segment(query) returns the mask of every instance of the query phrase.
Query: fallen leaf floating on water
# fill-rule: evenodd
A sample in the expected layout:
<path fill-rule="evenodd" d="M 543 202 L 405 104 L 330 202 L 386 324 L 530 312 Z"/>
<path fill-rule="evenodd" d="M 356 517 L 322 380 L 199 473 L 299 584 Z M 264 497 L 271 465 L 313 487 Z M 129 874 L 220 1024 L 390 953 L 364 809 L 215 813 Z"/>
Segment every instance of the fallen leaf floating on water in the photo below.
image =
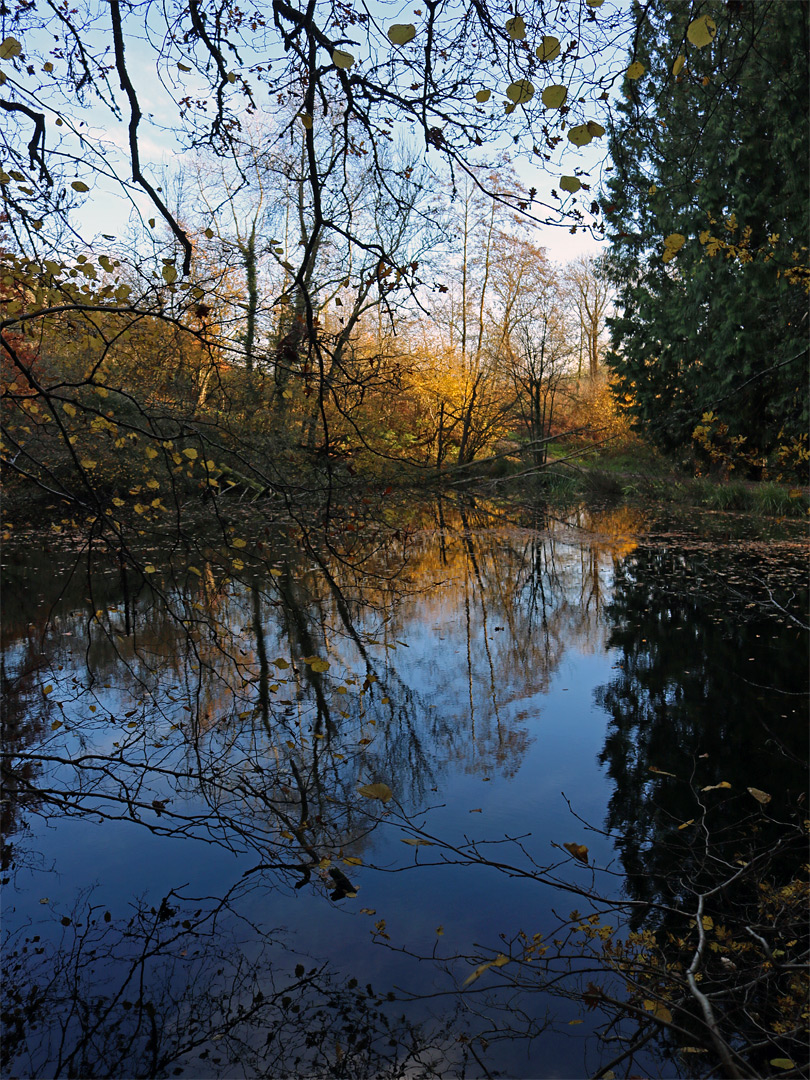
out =
<path fill-rule="evenodd" d="M 434 846 L 433 842 L 429 841 L 419 838 L 403 838 L 400 842 L 413 846 Z"/>
<path fill-rule="evenodd" d="M 565 843 L 563 846 L 574 858 L 583 863 L 587 864 L 588 860 L 588 848 L 584 845 L 573 843 Z"/>
<path fill-rule="evenodd" d="M 381 782 L 362 786 L 358 789 L 358 793 L 369 799 L 377 799 L 385 803 L 389 801 L 393 798 L 393 794 L 390 788 L 387 784 Z"/>
<path fill-rule="evenodd" d="M 496 959 L 478 966 L 463 982 L 462 987 L 466 987 L 479 978 L 484 972 L 493 967 L 499 968 L 509 963 L 509 958 L 503 954 L 499 954 Z"/>
<path fill-rule="evenodd" d="M 748 787 L 747 790 L 761 805 L 765 806 L 771 801 L 772 797 L 771 795 L 755 787 Z"/>
<path fill-rule="evenodd" d="M 653 773 L 658 775 L 671 777 L 676 778 L 675 774 L 666 771 L 659 768 L 655 766 L 649 766 L 649 771 Z"/>
<path fill-rule="evenodd" d="M 702 792 L 706 792 L 721 789 L 730 789 L 732 785 L 728 781 L 723 781 L 717 784 L 706 786 L 701 789 Z"/>

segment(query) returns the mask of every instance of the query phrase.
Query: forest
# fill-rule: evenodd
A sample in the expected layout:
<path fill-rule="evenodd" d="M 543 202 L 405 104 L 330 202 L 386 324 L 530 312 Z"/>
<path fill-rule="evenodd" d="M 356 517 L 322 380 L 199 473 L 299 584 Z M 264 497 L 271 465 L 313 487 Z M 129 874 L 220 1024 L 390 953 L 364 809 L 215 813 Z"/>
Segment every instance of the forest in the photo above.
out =
<path fill-rule="evenodd" d="M 186 0 L 5 0 L 0 6 L 0 342 L 3 493 L 2 887 L 9 898 L 3 942 L 2 1075 L 10 1077 L 595 1077 L 807 1077 L 807 636 L 808 388 L 810 0 L 423 0 L 412 8 L 389 0 Z"/>

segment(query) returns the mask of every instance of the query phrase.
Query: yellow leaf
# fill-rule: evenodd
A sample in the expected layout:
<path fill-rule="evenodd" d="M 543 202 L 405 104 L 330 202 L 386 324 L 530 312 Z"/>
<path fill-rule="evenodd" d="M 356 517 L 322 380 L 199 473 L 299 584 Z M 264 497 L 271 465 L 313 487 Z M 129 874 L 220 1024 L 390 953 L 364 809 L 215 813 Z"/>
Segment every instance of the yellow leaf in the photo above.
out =
<path fill-rule="evenodd" d="M 0 59 L 4 60 L 13 58 L 21 53 L 22 47 L 18 40 L 9 36 L 4 39 L 0 44 Z"/>
<path fill-rule="evenodd" d="M 650 1000 L 645 1000 L 643 1003 L 645 1010 L 649 1011 L 658 1019 L 665 1023 L 671 1023 L 672 1017 L 670 1010 L 660 1003 Z"/>
<path fill-rule="evenodd" d="M 355 60 L 353 55 L 345 51 L 336 49 L 332 54 L 332 60 L 336 67 L 343 69 L 348 69 L 354 64 Z"/>
<path fill-rule="evenodd" d="M 350 856 L 343 859 L 344 864 L 352 866 L 358 866 L 362 865 L 362 859 L 355 857 Z"/>
<path fill-rule="evenodd" d="M 47 684 L 43 689 L 43 694 L 46 695 L 50 694 L 53 690 L 54 689 L 52 684 Z"/>
<path fill-rule="evenodd" d="M 154 565 L 149 563 L 144 566 L 144 573 L 149 574 L 153 574 L 157 571 Z"/>
<path fill-rule="evenodd" d="M 548 86 L 544 89 L 541 95 L 541 100 L 544 106 L 549 109 L 558 109 L 563 105 L 567 97 L 568 93 L 567 87 L 557 84 Z"/>
<path fill-rule="evenodd" d="M 640 78 L 644 75 L 646 69 L 642 63 L 638 61 L 634 61 L 627 69 L 625 73 L 626 77 L 631 80 L 636 80 Z"/>
<path fill-rule="evenodd" d="M 56 719 L 51 725 L 51 730 L 54 731 L 63 725 L 63 721 Z"/>
<path fill-rule="evenodd" d="M 387 30 L 387 35 L 392 44 L 397 45 L 404 45 L 411 41 L 416 35 L 416 27 L 412 24 L 394 24 Z"/>
<path fill-rule="evenodd" d="M 519 40 L 525 38 L 526 34 L 525 20 L 520 16 L 515 16 L 507 21 L 505 25 L 507 32 L 512 40 Z"/>
<path fill-rule="evenodd" d="M 480 965 L 466 978 L 462 984 L 462 987 L 466 987 L 476 980 L 486 971 L 492 966 L 490 962 Z"/>
<path fill-rule="evenodd" d="M 693 20 L 689 25 L 687 29 L 687 38 L 689 42 L 699 49 L 704 47 L 712 42 L 717 32 L 717 26 L 713 19 L 708 15 L 703 15 Z"/>
<path fill-rule="evenodd" d="M 161 486 L 158 481 L 153 479 L 151 479 L 146 482 L 146 486 L 153 490 L 157 489 Z"/>
<path fill-rule="evenodd" d="M 190 460 L 195 460 L 198 456 L 198 451 L 193 448 L 187 448 L 183 450 L 183 454 Z"/>
<path fill-rule="evenodd" d="M 514 82 L 507 88 L 506 93 L 507 97 L 516 104 L 521 104 L 530 100 L 534 95 L 535 89 L 532 83 L 525 79 L 521 79 Z"/>
<path fill-rule="evenodd" d="M 677 77 L 683 69 L 686 59 L 685 54 L 680 54 L 673 63 L 672 68 L 672 74 Z"/>
<path fill-rule="evenodd" d="M 586 127 L 593 138 L 599 138 L 605 134 L 605 128 L 601 125 L 594 121 L 587 121 Z"/>
<path fill-rule="evenodd" d="M 295 839 L 294 835 L 287 831 L 280 832 L 280 836 L 286 839 L 293 840 Z"/>
<path fill-rule="evenodd" d="M 76 410 L 72 404 L 68 403 L 64 403 L 62 407 L 64 411 L 67 415 L 74 418 L 76 414 Z"/>
<path fill-rule="evenodd" d="M 549 35 L 543 37 L 540 45 L 536 48 L 535 53 L 538 59 L 543 62 L 547 62 L 556 58 L 560 52 L 560 43 L 558 38 Z"/>
<path fill-rule="evenodd" d="M 604 2 L 604 0 L 586 0 L 587 5 L 592 8 L 597 8 L 601 6 Z"/>
<path fill-rule="evenodd" d="M 202 576 L 200 571 L 196 566 L 188 565 L 188 571 L 194 574 L 199 577 Z"/>
<path fill-rule="evenodd" d="M 694 824 L 695 819 L 690 819 L 686 821 L 678 826 L 678 831 L 686 828 L 693 824 Z"/>
<path fill-rule="evenodd" d="M 314 672 L 323 672 L 327 671 L 330 665 L 330 661 L 318 659 L 314 661 L 310 664 L 311 670 Z"/>
<path fill-rule="evenodd" d="M 420 838 L 404 838 L 400 841 L 411 846 L 434 846 L 433 842 L 428 841 Z"/>
<path fill-rule="evenodd" d="M 568 138 L 575 146 L 582 146 L 586 145 L 592 141 L 593 136 L 587 124 L 575 126 L 568 131 Z"/>
<path fill-rule="evenodd" d="M 707 915 L 702 917 L 702 926 L 705 931 L 712 930 L 714 927 L 713 917 Z"/>
<path fill-rule="evenodd" d="M 560 182 L 560 188 L 565 191 L 572 193 L 579 191 L 582 186 L 581 182 L 578 178 L 571 176 L 562 176 Z"/>
<path fill-rule="evenodd" d="M 443 936 L 444 934 L 444 929 L 443 925 L 441 925 L 436 928 L 435 932 L 437 936 Z"/>
<path fill-rule="evenodd" d="M 82 192 L 81 193 L 89 191 L 89 188 L 87 184 L 81 181 L 75 181 L 71 183 L 71 188 L 78 192 Z"/>
<path fill-rule="evenodd" d="M 701 789 L 702 792 L 706 792 L 721 789 L 730 789 L 732 785 L 728 781 L 723 781 L 717 784 L 706 786 Z"/>
<path fill-rule="evenodd" d="M 588 860 L 588 849 L 586 846 L 574 843 L 565 843 L 563 846 L 571 855 L 579 861 L 587 864 Z"/>
<path fill-rule="evenodd" d="M 246 547 L 247 545 L 246 541 L 240 538 L 235 538 L 231 540 L 232 546 L 241 549 Z"/>
<path fill-rule="evenodd" d="M 683 234 L 677 233 L 673 233 L 665 238 L 665 248 L 676 252 L 680 250 L 686 242 L 686 238 Z"/>
<path fill-rule="evenodd" d="M 151 447 L 147 447 L 145 452 L 148 458 L 153 459 L 158 456 L 158 451 Z"/>
<path fill-rule="evenodd" d="M 113 506 L 120 507 L 124 505 L 124 500 L 123 500 L 115 496 L 112 500 Z"/>
<path fill-rule="evenodd" d="M 570 1021 L 569 1022 L 569 1026 L 579 1025 L 583 1023 L 583 1019 L 574 1019 Z"/>
<path fill-rule="evenodd" d="M 769 1064 L 774 1067 L 782 1070 L 793 1069 L 796 1067 L 793 1061 L 787 1058 L 775 1058 L 770 1060 Z"/>
<path fill-rule="evenodd" d="M 277 668 L 284 670 L 290 667 L 288 661 L 281 657 L 279 657 L 272 661 Z"/>
<path fill-rule="evenodd" d="M 244 562 L 240 559 L 236 558 L 232 560 L 232 565 L 235 570 L 240 571 L 244 568 Z"/>
<path fill-rule="evenodd" d="M 167 284 L 171 284 L 175 282 L 178 276 L 176 267 L 170 264 L 165 264 L 162 269 L 161 273 L 164 280 Z"/>
<path fill-rule="evenodd" d="M 95 460 L 84 458 L 80 462 L 82 468 L 87 470 L 91 470 L 95 468 L 97 464 Z"/>
<path fill-rule="evenodd" d="M 771 795 L 755 787 L 748 787 L 747 790 L 761 805 L 766 805 L 771 801 L 772 797 Z"/>
<path fill-rule="evenodd" d="M 369 799 L 377 799 L 385 803 L 389 801 L 393 798 L 393 794 L 389 786 L 382 782 L 362 786 L 358 789 L 358 793 Z"/>

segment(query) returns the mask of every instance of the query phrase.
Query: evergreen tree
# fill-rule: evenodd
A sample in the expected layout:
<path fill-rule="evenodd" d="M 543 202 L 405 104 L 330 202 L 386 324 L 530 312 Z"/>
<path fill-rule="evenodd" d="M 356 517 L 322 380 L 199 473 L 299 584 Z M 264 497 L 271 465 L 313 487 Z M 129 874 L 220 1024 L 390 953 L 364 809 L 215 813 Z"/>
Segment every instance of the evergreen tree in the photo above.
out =
<path fill-rule="evenodd" d="M 612 243 L 607 269 L 617 289 L 616 316 L 609 321 L 613 348 L 607 359 L 616 376 L 617 391 L 639 430 L 668 451 L 687 446 L 694 436 L 725 439 L 726 456 L 753 464 L 775 449 L 807 446 L 807 317 L 808 97 L 808 2 L 707 2 L 687 6 L 677 0 L 657 0 L 635 6 L 639 29 L 630 61 L 645 68 L 640 78 L 624 77 L 624 100 L 615 108 L 611 132 L 612 173 L 603 200 Z"/>

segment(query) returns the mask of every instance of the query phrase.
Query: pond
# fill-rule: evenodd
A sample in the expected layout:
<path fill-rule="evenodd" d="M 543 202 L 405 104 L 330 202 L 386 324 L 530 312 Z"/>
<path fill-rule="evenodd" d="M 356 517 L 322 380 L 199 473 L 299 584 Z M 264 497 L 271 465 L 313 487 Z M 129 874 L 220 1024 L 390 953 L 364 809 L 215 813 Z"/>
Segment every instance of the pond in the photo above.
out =
<path fill-rule="evenodd" d="M 635 509 L 578 509 L 559 516 L 457 496 L 403 507 L 374 498 L 334 512 L 327 525 L 276 511 L 237 508 L 219 532 L 145 538 L 135 566 L 66 534 L 5 544 L 3 642 L 3 1075 L 7 1077 L 569 1077 L 709 1074 L 712 1041 L 688 1007 L 651 976 L 636 985 L 615 957 L 680 915 L 694 928 L 694 898 L 752 842 L 770 853 L 768 888 L 793 887 L 802 856 L 785 837 L 806 814 L 807 603 L 804 541 L 778 531 L 767 538 L 725 516 L 670 528 Z M 763 964 L 718 931 L 714 959 Z M 728 890 L 715 890 L 702 917 L 730 923 Z M 724 838 L 722 851 L 697 842 L 708 821 Z M 739 1047 L 742 1034 L 729 1015 L 728 1044 Z"/>

